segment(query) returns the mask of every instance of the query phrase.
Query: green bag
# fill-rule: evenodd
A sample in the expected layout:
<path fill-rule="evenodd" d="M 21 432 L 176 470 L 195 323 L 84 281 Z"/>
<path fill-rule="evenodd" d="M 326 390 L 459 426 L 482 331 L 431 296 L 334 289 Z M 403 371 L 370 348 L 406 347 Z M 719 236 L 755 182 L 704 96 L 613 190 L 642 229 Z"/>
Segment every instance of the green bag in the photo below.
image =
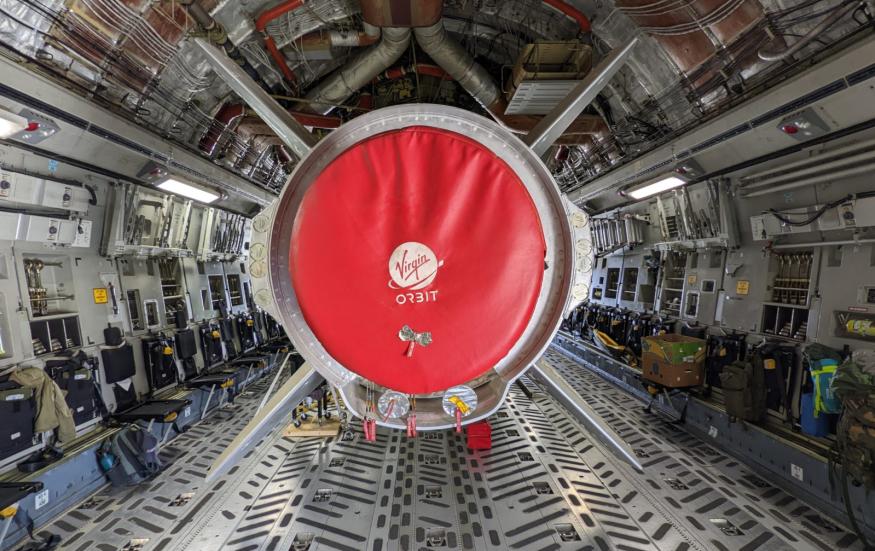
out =
<path fill-rule="evenodd" d="M 839 425 L 839 438 L 841 449 L 842 462 L 848 475 L 868 489 L 875 489 L 875 397 L 871 397 L 862 402 L 850 402 L 845 404 L 845 412 Z"/>
<path fill-rule="evenodd" d="M 750 422 L 760 422 L 766 414 L 767 394 L 763 362 L 759 355 L 755 355 L 752 362 L 736 361 L 724 367 L 720 374 L 720 378 L 726 410 L 729 415 L 738 419 Z"/>
<path fill-rule="evenodd" d="M 875 378 L 852 360 L 848 360 L 838 367 L 831 383 L 831 391 L 842 403 L 844 411 L 838 427 L 837 434 L 841 461 L 848 476 L 870 489 L 875 489 Z"/>

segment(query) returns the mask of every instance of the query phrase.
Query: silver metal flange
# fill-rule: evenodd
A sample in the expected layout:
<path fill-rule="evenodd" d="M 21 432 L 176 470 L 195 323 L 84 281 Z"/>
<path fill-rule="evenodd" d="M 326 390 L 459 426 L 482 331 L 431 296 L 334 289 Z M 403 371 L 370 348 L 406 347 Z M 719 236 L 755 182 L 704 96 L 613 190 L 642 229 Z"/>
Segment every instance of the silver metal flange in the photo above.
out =
<path fill-rule="evenodd" d="M 547 248 L 544 278 L 530 321 L 518 340 L 504 357 L 484 375 L 466 383 L 477 392 L 477 410 L 465 418 L 466 423 L 482 419 L 496 410 L 502 402 L 510 384 L 541 356 L 557 331 L 570 295 L 574 265 L 574 245 L 565 205 L 548 170 L 530 148 L 511 133 L 490 120 L 470 112 L 452 107 L 427 104 L 412 104 L 381 109 L 357 118 L 341 127 L 319 142 L 298 165 L 276 202 L 254 219 L 250 271 L 256 303 L 276 318 L 283 326 L 297 349 L 318 372 L 337 388 L 351 411 L 360 417 L 366 402 L 365 386 L 369 383 L 336 361 L 315 336 L 302 314 L 288 268 L 292 230 L 302 199 L 309 188 L 328 165 L 352 146 L 375 135 L 412 126 L 424 126 L 458 133 L 479 143 L 505 162 L 525 186 L 537 210 Z M 443 412 L 441 393 L 416 397 L 417 426 L 422 430 L 453 427 L 456 421 Z M 378 419 L 379 424 L 399 428 L 405 427 L 402 419 Z M 375 388 L 378 396 L 383 389 Z"/>

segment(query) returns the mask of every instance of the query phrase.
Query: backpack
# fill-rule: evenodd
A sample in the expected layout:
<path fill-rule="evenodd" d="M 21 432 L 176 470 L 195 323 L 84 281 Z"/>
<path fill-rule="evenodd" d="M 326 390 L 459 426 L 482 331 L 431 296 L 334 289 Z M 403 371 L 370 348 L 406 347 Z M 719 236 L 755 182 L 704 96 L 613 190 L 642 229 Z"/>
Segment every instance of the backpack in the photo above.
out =
<path fill-rule="evenodd" d="M 875 395 L 863 402 L 859 402 L 854 405 L 848 404 L 839 425 L 839 437 L 842 450 L 842 463 L 848 475 L 869 490 L 875 489 Z"/>
<path fill-rule="evenodd" d="M 814 361 L 809 364 L 809 370 L 814 386 L 815 401 L 814 410 L 814 417 L 818 417 L 820 413 L 836 414 L 841 412 L 841 402 L 834 394 L 832 390 L 832 382 L 838 367 L 838 362 L 832 359 L 824 359 Z"/>
<path fill-rule="evenodd" d="M 842 358 L 839 352 L 823 345 L 813 343 L 805 347 L 803 354 L 813 383 L 815 400 L 814 409 L 814 418 L 818 417 L 820 413 L 836 414 L 841 412 L 842 405 L 840 399 L 832 392 L 832 382 Z"/>
<path fill-rule="evenodd" d="M 838 426 L 837 436 L 840 458 L 847 475 L 870 490 L 875 488 L 875 377 L 860 364 L 851 359 L 838 366 L 835 376 L 832 380 L 831 389 L 844 406 L 844 410 Z"/>
<path fill-rule="evenodd" d="M 766 394 L 765 378 L 762 358 L 755 353 L 752 362 L 736 361 L 724 367 L 719 376 L 723 392 L 726 410 L 729 415 L 738 419 L 751 422 L 760 422 L 766 413 Z"/>
<path fill-rule="evenodd" d="M 743 360 L 748 352 L 744 334 L 732 335 L 708 335 L 707 340 L 705 367 L 706 385 L 710 387 L 721 387 L 720 374 L 725 367 L 733 362 Z"/>
<path fill-rule="evenodd" d="M 162 467 L 158 454 L 158 439 L 152 434 L 136 425 L 125 425 L 103 443 L 98 452 L 99 460 L 101 466 L 114 486 L 127 486 L 134 485 L 147 480 L 158 473 Z"/>

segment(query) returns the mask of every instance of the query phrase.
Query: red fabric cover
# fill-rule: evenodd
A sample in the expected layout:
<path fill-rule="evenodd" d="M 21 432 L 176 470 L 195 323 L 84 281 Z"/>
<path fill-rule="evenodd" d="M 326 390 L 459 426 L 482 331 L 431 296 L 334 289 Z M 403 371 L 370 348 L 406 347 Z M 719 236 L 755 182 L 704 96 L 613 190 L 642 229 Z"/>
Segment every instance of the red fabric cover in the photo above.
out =
<path fill-rule="evenodd" d="M 430 393 L 461 384 L 485 373 L 507 354 L 529 322 L 541 287 L 546 247 L 537 211 L 525 187 L 508 165 L 483 146 L 461 134 L 427 127 L 413 127 L 376 135 L 343 152 L 318 177 L 306 193 L 294 225 L 290 249 L 290 275 L 305 319 L 327 351 L 346 368 L 380 385 L 405 393 Z M 425 244 L 441 263 L 436 272 L 431 257 L 417 269 L 403 272 L 426 286 L 416 290 L 401 288 L 391 279 L 390 256 L 405 241 Z M 416 345 L 408 357 L 409 344 L 398 337 L 405 324 L 417 332 L 431 332 L 433 342 L 427 346 Z"/>

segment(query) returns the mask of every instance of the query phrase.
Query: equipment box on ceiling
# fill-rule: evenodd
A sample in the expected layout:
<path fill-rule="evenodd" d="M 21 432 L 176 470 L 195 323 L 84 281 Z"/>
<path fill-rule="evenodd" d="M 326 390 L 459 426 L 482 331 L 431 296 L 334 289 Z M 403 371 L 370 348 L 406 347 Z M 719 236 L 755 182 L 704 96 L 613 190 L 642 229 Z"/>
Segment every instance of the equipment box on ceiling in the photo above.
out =
<path fill-rule="evenodd" d="M 511 77 L 506 88 L 509 103 L 505 114 L 511 115 L 532 115 L 545 114 L 558 104 L 591 69 L 592 49 L 576 41 L 568 42 L 542 42 L 525 45 L 512 70 Z"/>
<path fill-rule="evenodd" d="M 525 45 L 512 71 L 512 82 L 513 88 L 518 87 L 523 80 L 581 80 L 591 69 L 592 49 L 588 46 L 584 45 L 577 41 L 566 41 L 564 42 L 542 42 Z"/>
<path fill-rule="evenodd" d="M 704 364 L 706 345 L 704 340 L 677 334 L 664 334 L 666 335 L 643 337 L 642 342 L 642 378 L 666 387 L 675 388 L 698 386 L 704 383 Z"/>

